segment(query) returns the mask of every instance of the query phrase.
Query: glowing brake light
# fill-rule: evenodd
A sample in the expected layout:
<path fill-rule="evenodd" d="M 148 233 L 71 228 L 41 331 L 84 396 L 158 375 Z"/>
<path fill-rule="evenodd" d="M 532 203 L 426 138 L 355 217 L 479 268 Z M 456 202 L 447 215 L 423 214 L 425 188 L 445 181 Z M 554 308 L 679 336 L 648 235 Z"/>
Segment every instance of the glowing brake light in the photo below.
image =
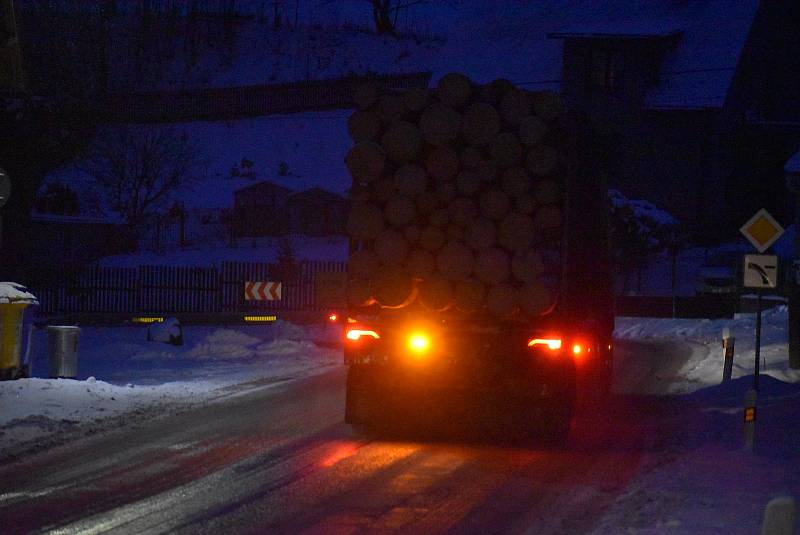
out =
<path fill-rule="evenodd" d="M 375 330 L 355 329 L 347 330 L 346 337 L 349 340 L 357 341 L 364 337 L 376 339 L 380 338 L 379 334 Z"/>
<path fill-rule="evenodd" d="M 551 350 L 556 350 L 561 349 L 562 345 L 562 340 L 554 338 L 550 339 L 539 338 L 535 338 L 528 341 L 528 347 L 534 348 L 538 346 L 545 346 Z"/>
<path fill-rule="evenodd" d="M 339 318 L 337 314 L 333 313 L 331 313 L 328 317 L 329 321 L 332 322 L 336 322 Z"/>
<path fill-rule="evenodd" d="M 572 350 L 573 354 L 577 356 L 583 353 L 583 345 L 577 343 L 573 345 Z"/>

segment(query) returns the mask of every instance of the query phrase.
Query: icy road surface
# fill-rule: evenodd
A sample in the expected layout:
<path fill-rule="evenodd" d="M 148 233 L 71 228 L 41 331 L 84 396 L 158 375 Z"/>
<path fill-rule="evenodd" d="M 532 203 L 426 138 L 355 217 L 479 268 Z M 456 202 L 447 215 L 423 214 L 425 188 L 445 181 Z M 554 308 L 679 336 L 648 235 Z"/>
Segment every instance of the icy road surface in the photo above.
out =
<path fill-rule="evenodd" d="M 343 423 L 344 367 L 319 375 L 247 392 L 231 399 L 55 448 L 0 468 L 0 532 L 11 533 L 50 531 L 57 533 L 327 533 L 372 532 L 565 533 L 757 533 L 762 506 L 776 491 L 797 491 L 796 436 L 781 436 L 765 448 L 765 457 L 743 462 L 737 449 L 741 416 L 734 407 L 718 407 L 725 397 L 715 394 L 697 399 L 628 394 L 619 396 L 611 405 L 575 420 L 569 447 L 563 450 L 471 440 L 364 439 Z M 657 342 L 621 345 L 618 371 L 631 391 L 650 391 L 682 366 L 689 353 L 683 345 Z M 764 407 L 765 421 L 796 416 L 797 389 L 787 384 L 772 409 Z"/>

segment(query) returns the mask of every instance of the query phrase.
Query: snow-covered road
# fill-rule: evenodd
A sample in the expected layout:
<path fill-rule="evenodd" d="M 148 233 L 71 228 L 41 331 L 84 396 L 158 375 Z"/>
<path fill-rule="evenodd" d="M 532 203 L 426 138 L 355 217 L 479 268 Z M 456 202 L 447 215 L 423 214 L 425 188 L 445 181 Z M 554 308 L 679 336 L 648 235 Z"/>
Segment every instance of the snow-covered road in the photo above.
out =
<path fill-rule="evenodd" d="M 376 440 L 357 435 L 343 423 L 344 367 L 332 359 L 324 366 L 295 367 L 293 373 L 265 373 L 268 347 L 277 347 L 287 335 L 241 333 L 254 338 L 236 346 L 242 365 L 229 381 L 195 364 L 195 381 L 164 383 L 157 372 L 130 388 L 124 384 L 103 387 L 135 391 L 161 388 L 174 392 L 175 385 L 208 382 L 212 386 L 169 406 L 157 401 L 117 416 L 77 425 L 72 438 L 90 435 L 38 453 L 30 452 L 0 468 L 0 532 L 21 533 L 53 529 L 63 533 L 153 533 L 417 531 L 568 533 L 757 533 L 764 504 L 773 496 L 790 492 L 800 497 L 800 437 L 793 425 L 800 416 L 800 386 L 769 377 L 763 377 L 756 454 L 741 451 L 741 400 L 749 384 L 746 333 L 749 317 L 727 322 L 742 338 L 742 354 L 732 383 L 717 387 L 721 373 L 716 323 L 621 319 L 617 335 L 615 385 L 620 394 L 607 406 L 585 411 L 575 420 L 567 450 L 548 450 L 534 444 L 500 444 L 472 438 L 426 440 L 410 437 Z M 793 373 L 780 356 L 780 311 L 775 311 L 766 328 L 767 371 L 790 380 Z M 181 361 L 200 344 L 213 355 L 214 328 L 168 358 Z M 297 342 L 319 339 L 318 356 L 329 350 L 322 334 L 304 331 Z M 101 381 L 71 381 L 90 391 Z M 16 421 L 40 418 L 33 413 Z M 227 333 L 224 339 L 246 339 Z"/>

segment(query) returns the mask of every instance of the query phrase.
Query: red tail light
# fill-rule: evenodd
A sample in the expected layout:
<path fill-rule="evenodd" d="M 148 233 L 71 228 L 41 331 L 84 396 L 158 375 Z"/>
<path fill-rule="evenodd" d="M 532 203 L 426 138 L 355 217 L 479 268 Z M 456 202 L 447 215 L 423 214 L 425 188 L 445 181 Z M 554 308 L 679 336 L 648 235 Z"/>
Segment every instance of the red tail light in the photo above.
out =
<path fill-rule="evenodd" d="M 378 339 L 380 338 L 379 334 L 374 330 L 354 328 L 347 330 L 346 335 L 346 339 L 353 341 L 358 341 L 363 338 Z"/>
<path fill-rule="evenodd" d="M 555 351 L 561 349 L 562 345 L 562 340 L 559 338 L 533 338 L 528 341 L 528 347 L 535 348 L 539 347 L 544 348 Z"/>

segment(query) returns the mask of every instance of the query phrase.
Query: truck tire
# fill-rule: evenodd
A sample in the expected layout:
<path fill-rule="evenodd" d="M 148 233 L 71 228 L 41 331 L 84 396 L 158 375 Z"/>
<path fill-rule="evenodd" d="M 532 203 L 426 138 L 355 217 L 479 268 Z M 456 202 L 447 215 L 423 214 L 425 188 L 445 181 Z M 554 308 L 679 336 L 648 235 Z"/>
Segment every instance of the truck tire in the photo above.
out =
<path fill-rule="evenodd" d="M 356 364 L 349 367 L 347 376 L 345 414 L 345 422 L 351 424 L 355 430 L 364 431 L 373 429 L 376 425 L 380 416 L 378 404 L 376 373 L 372 366 Z"/>

